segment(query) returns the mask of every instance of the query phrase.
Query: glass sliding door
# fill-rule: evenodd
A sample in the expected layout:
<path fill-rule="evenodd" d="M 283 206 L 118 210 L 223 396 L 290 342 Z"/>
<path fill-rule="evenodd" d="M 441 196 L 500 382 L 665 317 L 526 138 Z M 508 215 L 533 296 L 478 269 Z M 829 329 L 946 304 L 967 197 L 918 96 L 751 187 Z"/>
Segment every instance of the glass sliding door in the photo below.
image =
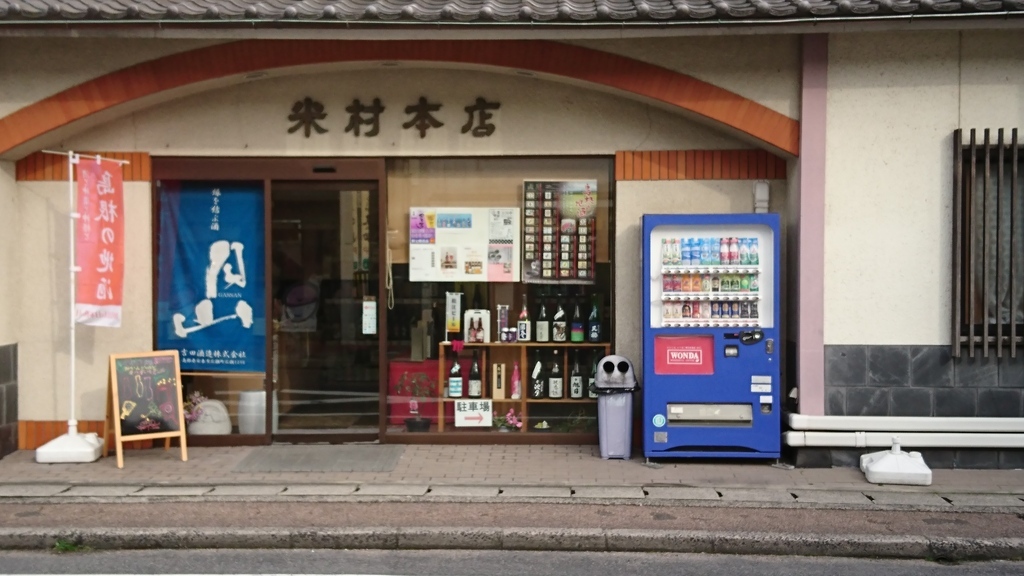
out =
<path fill-rule="evenodd" d="M 340 434 L 379 434 L 379 376 L 381 367 L 376 300 L 379 288 L 379 226 L 378 191 L 373 185 L 323 182 L 273 183 L 271 194 L 271 280 L 273 356 L 272 378 L 279 408 L 276 436 Z"/>

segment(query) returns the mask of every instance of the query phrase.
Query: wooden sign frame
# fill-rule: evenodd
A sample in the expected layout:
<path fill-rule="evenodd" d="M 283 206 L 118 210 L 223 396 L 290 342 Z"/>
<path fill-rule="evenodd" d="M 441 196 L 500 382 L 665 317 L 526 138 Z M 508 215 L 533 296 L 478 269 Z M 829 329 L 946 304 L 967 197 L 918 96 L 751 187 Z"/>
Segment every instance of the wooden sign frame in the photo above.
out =
<path fill-rule="evenodd" d="M 107 411 L 105 425 L 103 456 L 109 455 L 111 433 L 113 433 L 118 469 L 123 468 L 123 443 L 146 440 L 165 439 L 165 450 L 169 449 L 171 438 L 179 438 L 182 461 L 187 461 L 186 426 L 183 407 L 184 401 L 178 350 L 165 350 L 142 353 L 118 354 L 110 355 L 108 378 Z M 117 381 L 116 361 L 129 359 L 156 358 L 169 357 L 173 358 L 178 417 L 180 430 L 137 435 L 123 436 L 121 430 L 120 403 Z"/>

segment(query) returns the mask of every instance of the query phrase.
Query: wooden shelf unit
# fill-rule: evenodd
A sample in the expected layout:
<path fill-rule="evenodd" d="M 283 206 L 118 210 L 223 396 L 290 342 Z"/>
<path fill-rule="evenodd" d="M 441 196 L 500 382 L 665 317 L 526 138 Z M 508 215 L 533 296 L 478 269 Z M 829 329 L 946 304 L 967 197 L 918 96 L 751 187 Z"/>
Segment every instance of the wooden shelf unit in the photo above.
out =
<path fill-rule="evenodd" d="M 438 418 L 437 433 L 445 432 L 445 420 L 444 407 L 446 403 L 458 401 L 491 400 L 495 404 L 517 404 L 523 424 L 521 432 L 529 432 L 528 405 L 541 403 L 554 404 L 592 404 L 598 401 L 588 396 L 580 399 L 572 399 L 568 397 L 569 391 L 568 379 L 572 367 L 570 350 L 576 349 L 601 350 L 605 356 L 611 354 L 611 343 L 571 342 L 540 343 L 534 342 L 496 343 L 483 343 L 463 344 L 464 350 L 479 352 L 479 358 L 483 394 L 481 398 L 470 398 L 466 396 L 458 398 L 451 398 L 444 396 L 447 380 L 447 373 L 450 368 L 446 358 L 452 357 L 448 350 L 453 343 L 442 342 L 438 344 L 439 351 L 438 374 Z M 525 396 L 528 380 L 528 350 L 532 348 L 561 348 L 562 368 L 565 398 L 559 399 L 530 399 Z M 504 363 L 506 367 L 506 394 L 511 395 L 512 367 L 514 361 L 519 361 L 521 382 L 521 397 L 517 399 L 491 399 L 491 361 Z M 463 391 L 467 389 L 468 371 L 463 370 Z M 581 368 L 589 369 L 589 365 L 581 361 Z M 541 361 L 548 365 L 550 359 L 542 357 Z M 537 430 L 537 434 L 548 430 Z"/>

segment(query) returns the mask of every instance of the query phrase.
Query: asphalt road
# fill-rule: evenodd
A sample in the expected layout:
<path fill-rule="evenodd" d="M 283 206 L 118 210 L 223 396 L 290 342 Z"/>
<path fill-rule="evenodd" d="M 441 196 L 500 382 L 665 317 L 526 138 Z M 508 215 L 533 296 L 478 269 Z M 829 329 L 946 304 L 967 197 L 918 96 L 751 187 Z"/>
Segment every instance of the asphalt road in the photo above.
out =
<path fill-rule="evenodd" d="M 416 576 L 538 576 L 542 575 L 563 576 L 687 576 L 691 575 L 738 576 L 879 576 L 948 576 L 1024 575 L 1024 563 L 997 562 L 944 565 L 922 561 L 886 561 L 824 558 L 635 553 L 458 551 L 346 551 L 186 550 L 182 551 L 135 551 L 54 553 L 0 552 L 0 574 L 362 574 Z"/>

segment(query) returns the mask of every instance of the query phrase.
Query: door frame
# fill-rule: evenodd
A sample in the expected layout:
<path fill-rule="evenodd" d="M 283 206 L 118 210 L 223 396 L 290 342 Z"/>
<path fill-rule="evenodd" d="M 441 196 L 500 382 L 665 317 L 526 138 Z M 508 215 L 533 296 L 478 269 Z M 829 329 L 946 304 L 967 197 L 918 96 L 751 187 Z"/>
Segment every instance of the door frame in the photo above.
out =
<path fill-rule="evenodd" d="M 266 287 L 271 285 L 271 254 L 269 247 L 271 228 L 271 191 L 274 181 L 309 182 L 326 182 L 333 181 L 349 183 L 363 182 L 375 185 L 377 193 L 378 227 L 378 246 L 384 251 L 387 245 L 387 183 L 386 164 L 384 158 L 238 157 L 161 157 L 153 155 L 152 160 L 152 196 L 153 318 L 156 318 L 158 270 L 159 197 L 156 184 L 157 180 L 191 180 L 262 181 L 264 189 L 264 234 L 267 244 L 264 256 L 264 280 Z M 378 354 L 380 361 L 378 380 L 379 410 L 377 434 L 272 434 L 272 402 L 266 402 L 265 421 L 267 425 L 263 435 L 190 436 L 188 443 L 199 446 L 267 445 L 274 441 L 293 442 L 310 441 L 336 443 L 373 440 L 384 441 L 387 417 L 387 308 L 386 289 L 387 259 L 379 257 L 377 298 L 378 306 L 377 322 Z M 270 398 L 274 390 L 273 377 L 272 337 L 266 338 L 266 365 L 263 389 Z M 269 297 L 265 299 L 266 335 L 272 335 L 272 301 Z M 154 319 L 152 339 L 155 346 L 157 326 Z"/>

